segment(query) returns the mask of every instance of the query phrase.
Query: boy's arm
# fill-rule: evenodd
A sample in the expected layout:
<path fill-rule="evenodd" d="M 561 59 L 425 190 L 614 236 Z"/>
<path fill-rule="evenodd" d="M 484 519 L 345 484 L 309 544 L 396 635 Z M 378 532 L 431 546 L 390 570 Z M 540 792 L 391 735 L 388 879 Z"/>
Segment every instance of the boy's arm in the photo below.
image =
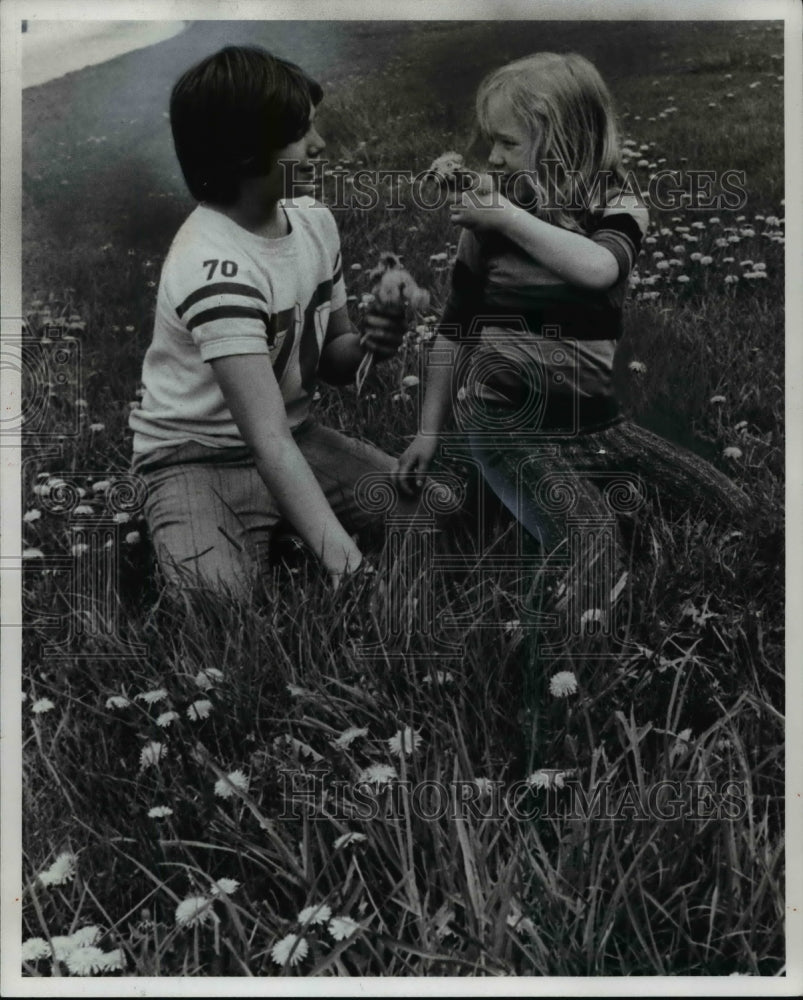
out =
<path fill-rule="evenodd" d="M 361 553 L 334 513 L 311 469 L 291 434 L 281 393 L 267 355 L 246 354 L 221 357 L 210 362 L 228 407 L 245 441 L 252 451 L 257 469 L 281 511 L 323 563 L 335 583 L 344 572 L 356 570 L 362 559 Z"/>
<path fill-rule="evenodd" d="M 331 312 L 327 329 L 326 339 L 321 352 L 318 369 L 320 377 L 326 382 L 333 385 L 341 385 L 351 382 L 367 350 L 373 351 L 379 361 L 388 358 L 397 352 L 403 338 L 405 329 L 403 316 L 384 315 L 376 312 L 367 313 L 365 319 L 365 339 L 361 342 L 360 335 L 352 323 L 345 305 Z"/>

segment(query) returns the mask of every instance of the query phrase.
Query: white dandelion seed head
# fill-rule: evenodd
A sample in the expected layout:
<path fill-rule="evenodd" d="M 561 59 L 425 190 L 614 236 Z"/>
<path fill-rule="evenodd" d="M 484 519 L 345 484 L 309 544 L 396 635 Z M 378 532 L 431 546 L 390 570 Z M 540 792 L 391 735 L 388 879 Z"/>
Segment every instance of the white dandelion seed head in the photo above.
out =
<path fill-rule="evenodd" d="M 350 831 L 336 838 L 333 844 L 335 850 L 358 843 L 365 842 L 367 839 L 366 835 L 355 831 Z"/>
<path fill-rule="evenodd" d="M 55 705 L 51 699 L 44 697 L 36 700 L 31 706 L 31 712 L 35 714 L 42 714 L 50 711 L 54 709 Z"/>
<path fill-rule="evenodd" d="M 376 764 L 368 767 L 363 770 L 358 777 L 357 784 L 374 784 L 381 785 L 388 784 L 398 778 L 398 774 L 393 766 L 381 764 Z"/>
<path fill-rule="evenodd" d="M 236 794 L 235 790 L 246 792 L 248 789 L 248 779 L 240 768 L 228 773 L 225 780 L 222 778 L 217 780 L 214 787 L 215 794 L 222 798 L 230 798 Z"/>
<path fill-rule="evenodd" d="M 282 966 L 288 963 L 293 967 L 306 958 L 309 948 L 305 938 L 295 934 L 289 934 L 276 943 L 271 950 L 271 957 L 274 963 Z"/>
<path fill-rule="evenodd" d="M 368 729 L 364 727 L 353 727 L 345 730 L 335 739 L 331 741 L 331 745 L 339 749 L 347 749 L 356 739 L 368 736 Z"/>
<path fill-rule="evenodd" d="M 166 818 L 173 815 L 173 809 L 168 806 L 161 805 L 150 808 L 148 812 L 148 817 L 157 819 Z"/>
<path fill-rule="evenodd" d="M 571 671 L 560 671 L 552 676 L 549 683 L 549 688 L 550 692 L 554 697 L 562 698 L 576 693 L 578 689 L 577 680 L 575 674 Z"/>
<path fill-rule="evenodd" d="M 303 925 L 310 925 L 325 924 L 331 917 L 331 908 L 325 904 L 321 904 L 306 907 L 300 911 L 297 917 L 297 921 Z"/>
<path fill-rule="evenodd" d="M 422 739 L 418 731 L 408 726 L 400 730 L 392 737 L 386 741 L 390 752 L 398 756 L 402 754 L 408 755 L 414 753 L 422 743 Z"/>
<path fill-rule="evenodd" d="M 197 721 L 205 719 L 208 717 L 213 707 L 212 701 L 201 699 L 192 703 L 187 710 L 187 717 L 192 721 Z"/>
<path fill-rule="evenodd" d="M 344 940 L 352 935 L 355 931 L 359 930 L 359 923 L 346 916 L 334 917 L 329 923 L 328 928 L 330 934 L 335 940 L 340 941 Z"/>
<path fill-rule="evenodd" d="M 38 937 L 34 937 L 22 942 L 21 955 L 22 960 L 26 962 L 35 962 L 50 957 L 51 951 L 49 944 L 42 938 Z"/>
<path fill-rule="evenodd" d="M 181 901 L 175 911 L 175 921 L 178 927 L 192 927 L 204 923 L 213 917 L 212 902 L 207 896 L 188 896 Z"/>
<path fill-rule="evenodd" d="M 140 753 L 140 768 L 144 769 L 150 766 L 157 765 L 165 755 L 166 751 L 162 742 L 152 741 L 144 745 Z"/>
<path fill-rule="evenodd" d="M 63 852 L 56 859 L 49 868 L 45 870 L 38 875 L 38 880 L 41 885 L 48 887 L 54 885 L 61 885 L 73 879 L 75 875 L 75 855 L 70 852 Z"/>

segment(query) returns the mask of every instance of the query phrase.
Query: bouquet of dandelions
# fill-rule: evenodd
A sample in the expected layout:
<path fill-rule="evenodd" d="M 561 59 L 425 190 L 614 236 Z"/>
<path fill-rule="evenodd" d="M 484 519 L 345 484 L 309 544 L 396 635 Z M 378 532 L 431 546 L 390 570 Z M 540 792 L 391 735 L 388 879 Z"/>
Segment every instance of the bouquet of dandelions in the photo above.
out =
<path fill-rule="evenodd" d="M 377 264 L 369 273 L 370 293 L 373 297 L 372 307 L 381 314 L 404 317 L 409 307 L 415 314 L 425 312 L 429 306 L 429 293 L 418 286 L 416 282 L 407 270 L 402 266 L 400 258 L 396 254 L 383 251 Z M 373 365 L 375 355 L 369 349 L 362 360 L 356 374 L 356 386 L 358 395 Z"/>

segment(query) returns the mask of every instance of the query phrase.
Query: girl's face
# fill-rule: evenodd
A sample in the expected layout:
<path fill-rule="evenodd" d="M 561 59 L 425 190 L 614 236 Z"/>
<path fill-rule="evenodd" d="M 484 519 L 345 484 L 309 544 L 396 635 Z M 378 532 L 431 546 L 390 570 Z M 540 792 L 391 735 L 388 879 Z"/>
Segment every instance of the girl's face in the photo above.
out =
<path fill-rule="evenodd" d="M 530 164 L 530 155 L 532 140 L 528 132 L 512 113 L 507 102 L 501 94 L 496 93 L 489 97 L 486 109 L 487 123 L 491 147 L 488 159 L 489 166 L 492 170 L 501 172 L 504 179 L 517 172 L 529 170 Z"/>

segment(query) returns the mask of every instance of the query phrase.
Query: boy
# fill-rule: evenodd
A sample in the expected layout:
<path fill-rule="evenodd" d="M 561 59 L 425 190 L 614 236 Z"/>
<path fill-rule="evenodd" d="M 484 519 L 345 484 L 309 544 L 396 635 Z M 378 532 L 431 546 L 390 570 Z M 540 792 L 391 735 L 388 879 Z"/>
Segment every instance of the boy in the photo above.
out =
<path fill-rule="evenodd" d="M 368 519 L 354 498 L 354 485 L 365 473 L 393 473 L 396 462 L 382 451 L 316 424 L 308 410 L 318 376 L 335 385 L 350 381 L 368 348 L 380 359 L 394 355 L 404 334 L 403 319 L 369 314 L 363 342 L 348 318 L 337 227 L 329 210 L 314 200 L 315 161 L 325 146 L 313 121 L 323 90 L 298 67 L 255 47 L 227 47 L 185 72 L 172 90 L 170 116 L 176 152 L 189 190 L 199 203 L 177 233 L 163 267 L 158 294 L 153 340 L 144 360 L 142 407 L 132 412 L 134 469 L 147 483 L 146 517 L 162 571 L 171 583 L 224 587 L 241 596 L 248 593 L 280 519 L 285 518 L 323 563 L 334 585 L 359 566 L 363 558 L 350 533 Z"/>

